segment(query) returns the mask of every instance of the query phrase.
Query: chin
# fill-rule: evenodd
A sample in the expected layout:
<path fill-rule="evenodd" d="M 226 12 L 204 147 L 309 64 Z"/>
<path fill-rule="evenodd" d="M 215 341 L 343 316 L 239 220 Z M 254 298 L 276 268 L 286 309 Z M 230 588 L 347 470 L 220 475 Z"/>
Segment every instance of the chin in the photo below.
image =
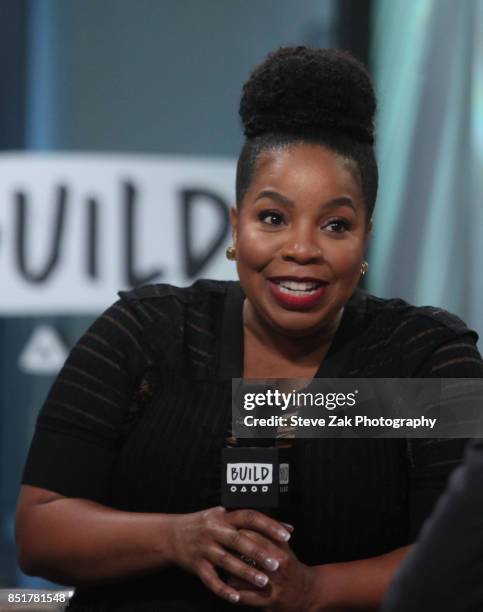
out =
<path fill-rule="evenodd" d="M 308 329 L 297 329 L 277 328 L 280 334 L 290 338 L 303 338 L 312 336 L 317 330 L 312 328 Z"/>
<path fill-rule="evenodd" d="M 324 326 L 324 322 L 327 318 L 326 316 L 319 318 L 314 322 L 310 324 L 302 319 L 305 313 L 301 313 L 298 311 L 290 311 L 295 313 L 296 318 L 300 320 L 283 321 L 272 318 L 271 321 L 272 326 L 281 334 L 290 337 L 305 337 L 310 336 L 316 333 Z"/>

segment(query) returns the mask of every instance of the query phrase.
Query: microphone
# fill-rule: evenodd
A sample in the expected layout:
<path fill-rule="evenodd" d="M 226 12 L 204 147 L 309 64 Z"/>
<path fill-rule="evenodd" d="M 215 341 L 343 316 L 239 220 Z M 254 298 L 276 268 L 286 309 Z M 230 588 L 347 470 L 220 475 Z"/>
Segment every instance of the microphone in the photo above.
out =
<path fill-rule="evenodd" d="M 228 509 L 252 508 L 257 509 L 275 518 L 290 522 L 291 507 L 290 500 L 290 478 L 293 478 L 291 460 L 291 448 L 283 447 L 239 446 L 222 448 L 222 467 L 221 504 Z"/>
<path fill-rule="evenodd" d="M 255 438 L 229 438 L 231 445 L 221 449 L 221 504 L 228 509 L 240 509 L 253 508 L 284 522 L 291 522 L 292 506 L 290 497 L 294 487 L 290 484 L 294 481 L 293 449 L 288 439 L 279 437 L 280 433 L 276 427 L 254 431 Z M 243 393 L 250 387 L 244 382 Z"/>

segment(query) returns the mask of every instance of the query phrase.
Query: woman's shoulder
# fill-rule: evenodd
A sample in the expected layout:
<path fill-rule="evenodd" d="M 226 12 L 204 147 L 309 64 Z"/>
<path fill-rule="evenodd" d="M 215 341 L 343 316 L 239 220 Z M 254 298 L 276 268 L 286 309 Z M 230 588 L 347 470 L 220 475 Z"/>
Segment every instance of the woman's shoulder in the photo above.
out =
<path fill-rule="evenodd" d="M 358 342 L 353 357 L 353 369 L 358 370 L 363 366 L 365 372 L 374 375 L 390 377 L 425 375 L 481 376 L 481 358 L 476 347 L 478 336 L 476 332 L 468 327 L 462 319 L 442 308 L 431 306 L 416 306 L 400 298 L 387 299 L 378 297 L 362 291 L 357 291 L 349 305 L 353 308 L 358 324 Z"/>
<path fill-rule="evenodd" d="M 118 294 L 123 305 L 135 312 L 142 324 L 149 325 L 154 322 L 171 326 L 179 317 L 184 318 L 189 310 L 198 308 L 205 318 L 212 313 L 214 317 L 217 304 L 222 301 L 228 286 L 234 282 L 208 279 L 199 279 L 188 286 L 178 286 L 167 283 L 162 283 L 146 285 L 127 291 L 120 291 Z"/>
<path fill-rule="evenodd" d="M 233 283 L 233 281 L 228 281 L 209 279 L 198 279 L 188 286 L 182 287 L 167 283 L 161 283 L 145 285 L 126 291 L 120 291 L 119 295 L 121 299 L 129 303 L 141 302 L 152 301 L 150 302 L 173 300 L 183 304 L 188 304 L 206 299 L 213 295 L 224 295 L 227 286 Z"/>
<path fill-rule="evenodd" d="M 444 331 L 451 335 L 471 334 L 476 341 L 478 337 L 476 331 L 470 329 L 460 317 L 443 308 L 429 305 L 417 306 L 399 298 L 382 298 L 360 290 L 355 297 L 358 309 L 363 309 L 367 322 L 375 321 L 379 324 L 384 321 L 393 328 L 393 332 L 399 332 L 410 339 L 414 333 L 425 332 L 429 335 L 432 330 Z"/>
<path fill-rule="evenodd" d="M 222 317 L 226 294 L 229 288 L 236 285 L 236 281 L 227 281 L 207 279 L 198 279 L 191 285 L 182 287 L 167 283 L 153 284 L 119 292 L 120 302 L 123 308 L 128 310 L 131 317 L 135 318 L 143 336 L 142 345 L 148 348 L 155 355 L 162 355 L 171 361 L 175 361 L 185 354 L 186 347 L 199 358 L 213 354 L 216 347 L 217 327 Z"/>

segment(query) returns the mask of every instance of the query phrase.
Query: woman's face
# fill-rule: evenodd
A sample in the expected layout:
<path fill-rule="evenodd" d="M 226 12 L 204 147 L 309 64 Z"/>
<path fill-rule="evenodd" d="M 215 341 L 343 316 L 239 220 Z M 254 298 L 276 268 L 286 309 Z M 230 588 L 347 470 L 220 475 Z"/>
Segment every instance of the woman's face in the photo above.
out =
<path fill-rule="evenodd" d="M 236 248 L 238 274 L 253 316 L 279 333 L 290 336 L 305 336 L 331 328 L 357 285 L 370 228 L 367 222 L 361 189 L 353 168 L 337 154 L 318 145 L 297 144 L 290 147 L 262 153 L 258 161 L 251 184 L 238 210 L 232 208 L 232 227 L 234 244 Z"/>

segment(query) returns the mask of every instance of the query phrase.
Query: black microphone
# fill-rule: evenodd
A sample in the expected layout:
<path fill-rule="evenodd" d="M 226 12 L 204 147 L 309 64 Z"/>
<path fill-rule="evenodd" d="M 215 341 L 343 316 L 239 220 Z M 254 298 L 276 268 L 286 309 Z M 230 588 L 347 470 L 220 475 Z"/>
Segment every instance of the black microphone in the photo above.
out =
<path fill-rule="evenodd" d="M 270 428 L 264 427 L 263 430 L 254 428 L 254 438 L 231 438 L 233 444 L 222 449 L 221 458 L 221 504 L 228 509 L 253 508 L 284 522 L 290 522 L 292 513 L 291 494 L 292 489 L 291 484 L 294 480 L 293 449 L 288 439 L 278 438 L 279 433 L 276 427 Z M 250 386 L 243 382 L 242 389 L 243 394 L 249 390 Z M 240 406 L 240 396 L 233 398 Z M 260 392 L 260 384 L 256 389 Z"/>
<path fill-rule="evenodd" d="M 291 513 L 290 494 L 290 478 L 293 478 L 291 460 L 291 448 L 279 447 L 263 447 L 259 446 L 249 447 L 238 446 L 222 448 L 222 467 L 221 500 L 222 505 L 228 509 L 252 508 L 257 509 L 276 518 L 289 522 Z"/>

